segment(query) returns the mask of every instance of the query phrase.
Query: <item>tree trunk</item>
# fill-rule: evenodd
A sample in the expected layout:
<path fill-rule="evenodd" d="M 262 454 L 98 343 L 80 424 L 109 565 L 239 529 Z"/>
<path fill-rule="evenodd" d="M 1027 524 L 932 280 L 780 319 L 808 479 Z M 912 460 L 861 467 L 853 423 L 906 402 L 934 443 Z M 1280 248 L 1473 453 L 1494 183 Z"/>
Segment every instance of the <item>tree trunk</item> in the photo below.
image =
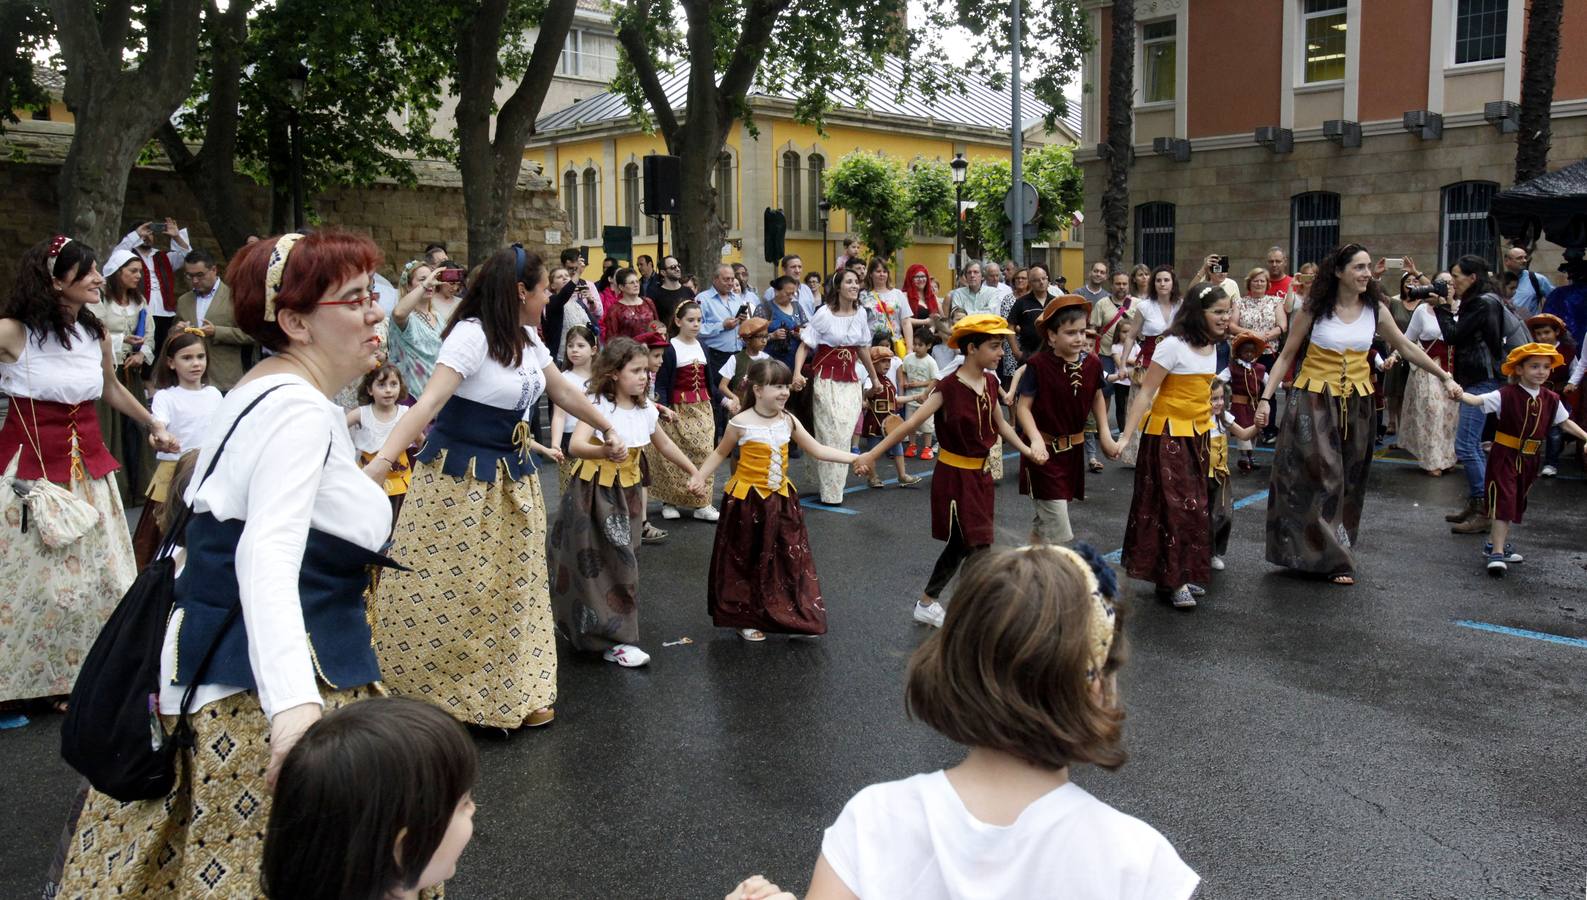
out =
<path fill-rule="evenodd" d="M 200 0 L 166 0 L 143 26 L 147 49 L 142 65 L 131 73 L 123 70 L 121 60 L 131 18 L 126 4 L 107 6 L 102 22 L 92 0 L 50 0 L 67 74 L 66 101 L 75 118 L 73 139 L 60 175 L 60 229 L 106 254 L 121 236 L 122 215 L 128 179 L 142 149 L 187 97 L 195 67 Z M 137 210 L 136 217 L 164 215 L 162 210 Z"/>
<path fill-rule="evenodd" d="M 1515 183 L 1521 183 L 1545 174 L 1551 141 L 1551 114 L 1560 44 L 1559 34 L 1563 16 L 1564 0 L 1532 0 L 1525 41 L 1515 171 Z"/>
<path fill-rule="evenodd" d="M 268 178 L 271 199 L 269 233 L 282 234 L 290 231 L 293 225 L 293 199 L 291 189 L 291 173 L 290 112 L 277 102 L 266 106 L 266 173 Z"/>
<path fill-rule="evenodd" d="M 698 122 L 692 116 L 680 125 L 679 141 L 668 149 L 681 158 L 679 214 L 673 217 L 673 244 L 671 251 L 679 260 L 683 272 L 698 275 L 702 287 L 709 282 L 722 258 L 721 250 L 728 230 L 719 215 L 717 191 L 711 182 L 717 161 L 725 146 L 725 140 L 716 139 L 707 122 Z"/>
<path fill-rule="evenodd" d="M 1110 270 L 1118 270 L 1122 263 L 1129 226 L 1129 170 L 1133 162 L 1133 79 L 1135 36 L 1135 0 L 1115 0 L 1111 12 L 1111 55 L 1108 76 L 1109 89 L 1106 116 L 1106 186 L 1100 203 L 1106 238 L 1105 257 Z"/>
<path fill-rule="evenodd" d="M 252 0 L 233 0 L 225 14 L 211 3 L 206 10 L 206 31 L 211 35 L 211 71 L 208 111 L 203 144 L 197 153 L 191 152 L 174 126 L 167 120 L 157 134 L 168 158 L 194 197 L 218 243 L 223 257 L 230 257 L 245 245 L 248 234 L 257 232 L 252 212 L 243 200 L 235 170 L 238 111 L 247 22 Z"/>

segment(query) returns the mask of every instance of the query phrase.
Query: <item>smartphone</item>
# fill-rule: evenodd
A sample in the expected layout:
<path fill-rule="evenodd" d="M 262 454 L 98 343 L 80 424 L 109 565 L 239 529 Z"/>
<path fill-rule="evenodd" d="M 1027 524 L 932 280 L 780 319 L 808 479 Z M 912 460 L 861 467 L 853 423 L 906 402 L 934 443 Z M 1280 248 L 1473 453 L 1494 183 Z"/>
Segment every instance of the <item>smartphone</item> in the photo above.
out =
<path fill-rule="evenodd" d="M 167 227 L 166 223 L 158 221 L 150 222 L 150 228 L 153 233 L 164 233 L 167 231 Z"/>
<path fill-rule="evenodd" d="M 746 303 L 740 306 L 735 314 L 735 318 L 742 320 L 748 317 L 749 311 L 749 305 Z"/>
<path fill-rule="evenodd" d="M 1385 260 L 1387 267 L 1399 270 L 1404 270 L 1404 261 L 1403 257 L 1390 257 Z"/>
<path fill-rule="evenodd" d="M 463 282 L 466 271 L 460 268 L 443 268 L 436 273 L 437 281 L 447 283 L 459 283 Z"/>

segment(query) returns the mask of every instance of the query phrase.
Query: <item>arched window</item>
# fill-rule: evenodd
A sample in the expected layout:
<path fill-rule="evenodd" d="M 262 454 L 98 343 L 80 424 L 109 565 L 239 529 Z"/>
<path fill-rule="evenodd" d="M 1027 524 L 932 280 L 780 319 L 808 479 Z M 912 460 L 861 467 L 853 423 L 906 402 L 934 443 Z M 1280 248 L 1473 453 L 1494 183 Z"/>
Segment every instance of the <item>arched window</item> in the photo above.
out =
<path fill-rule="evenodd" d="M 799 154 L 792 150 L 787 150 L 782 155 L 781 191 L 780 206 L 787 219 L 786 226 L 789 231 L 802 230 L 804 226 L 802 221 L 803 205 L 801 201 L 802 190 Z"/>
<path fill-rule="evenodd" d="M 583 238 L 592 239 L 597 237 L 599 233 L 599 200 L 597 184 L 598 179 L 597 172 L 594 166 L 584 169 L 583 178 L 583 206 L 582 210 L 583 230 Z"/>
<path fill-rule="evenodd" d="M 1294 195 L 1291 207 L 1292 263 L 1296 268 L 1308 262 L 1320 263 L 1340 244 L 1340 195 L 1333 192 L 1317 191 Z"/>
<path fill-rule="evenodd" d="M 570 231 L 568 237 L 576 239 L 579 235 L 578 173 L 570 170 L 563 176 L 563 202 L 564 210 L 568 219 Z"/>
<path fill-rule="evenodd" d="M 631 228 L 635 235 L 643 234 L 646 220 L 640 213 L 640 174 L 638 164 L 630 162 L 624 167 L 623 182 L 624 213 L 623 224 Z"/>
<path fill-rule="evenodd" d="M 717 193 L 717 206 L 718 214 L 725 228 L 730 229 L 735 227 L 735 209 L 733 159 L 731 153 L 723 152 L 718 158 L 713 180 Z"/>
<path fill-rule="evenodd" d="M 805 218 L 811 229 L 819 229 L 819 202 L 824 196 L 823 174 L 824 170 L 824 157 L 817 153 L 810 153 L 806 160 L 808 176 L 808 189 L 806 193 L 806 213 Z"/>
<path fill-rule="evenodd" d="M 1489 214 L 1492 200 L 1499 187 L 1496 183 L 1484 181 L 1466 181 L 1445 186 L 1441 192 L 1440 269 L 1446 269 L 1462 255 L 1473 254 L 1480 256 L 1497 269 L 1499 253 L 1498 235 Z"/>
<path fill-rule="evenodd" d="M 1164 202 L 1150 202 L 1137 205 L 1134 211 L 1134 230 L 1135 262 L 1151 267 L 1174 264 L 1175 236 L 1175 204 Z"/>

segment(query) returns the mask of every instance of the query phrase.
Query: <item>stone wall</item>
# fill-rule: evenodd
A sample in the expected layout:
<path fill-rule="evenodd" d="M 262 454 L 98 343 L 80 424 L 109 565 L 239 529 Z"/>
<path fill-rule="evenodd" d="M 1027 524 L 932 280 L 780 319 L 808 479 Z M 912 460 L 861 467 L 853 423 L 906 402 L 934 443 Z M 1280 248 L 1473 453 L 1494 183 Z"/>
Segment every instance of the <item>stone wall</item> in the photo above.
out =
<path fill-rule="evenodd" d="M 466 259 L 468 249 L 460 176 L 450 164 L 427 162 L 418 164 L 419 185 L 410 189 L 388 181 L 360 188 L 337 188 L 310 199 L 311 213 L 322 224 L 343 226 L 370 234 L 385 254 L 384 274 L 394 282 L 401 267 L 432 241 L 445 242 L 453 258 Z M 59 166 L 70 140 L 70 129 L 48 123 L 21 123 L 0 136 L 0 161 L 0 195 L 6 207 L 0 221 L 0 289 L 9 292 L 21 250 L 52 234 L 57 227 Z M 177 174 L 161 166 L 138 167 L 132 173 L 122 214 L 128 231 L 133 222 L 170 216 L 189 229 L 194 245 L 219 255 L 219 248 L 190 191 Z M 571 234 L 551 182 L 535 174 L 531 163 L 523 174 L 506 238 L 553 259 L 563 246 L 546 244 L 547 230 Z M 269 191 L 240 177 L 240 189 L 261 228 L 269 221 Z M 98 248 L 102 260 L 110 248 Z"/>
<path fill-rule="evenodd" d="M 1424 141 L 1403 131 L 1365 136 L 1361 148 L 1345 149 L 1327 141 L 1297 141 L 1292 154 L 1277 155 L 1255 144 L 1221 149 L 1194 147 L 1190 162 L 1180 163 L 1140 150 L 1130 176 L 1131 229 L 1124 259 L 1134 260 L 1133 211 L 1136 204 L 1160 200 L 1175 203 L 1175 265 L 1182 278 L 1193 275 L 1206 255 L 1217 253 L 1232 256 L 1235 279 L 1264 261 L 1269 246 L 1290 247 L 1290 197 L 1303 192 L 1325 190 L 1341 194 L 1340 234 L 1342 241 L 1359 241 L 1381 256 L 1413 256 L 1423 270 L 1432 270 L 1439 262 L 1441 188 L 1464 180 L 1488 180 L 1509 188 L 1514 172 L 1515 138 L 1484 124 L 1446 129 L 1441 140 Z M 1100 204 L 1106 175 L 1103 161 L 1085 161 L 1086 259 L 1100 259 L 1106 246 Z M 1556 117 L 1552 124 L 1551 169 L 1587 157 L 1587 116 Z M 1535 269 L 1557 281 L 1560 247 L 1540 242 Z"/>

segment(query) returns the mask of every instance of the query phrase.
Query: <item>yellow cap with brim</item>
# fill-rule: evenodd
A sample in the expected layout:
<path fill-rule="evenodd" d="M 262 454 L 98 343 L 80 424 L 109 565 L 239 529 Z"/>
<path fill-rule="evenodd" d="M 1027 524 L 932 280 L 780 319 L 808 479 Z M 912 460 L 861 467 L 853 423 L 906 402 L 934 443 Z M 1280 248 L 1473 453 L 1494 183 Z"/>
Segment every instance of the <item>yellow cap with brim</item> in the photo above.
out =
<path fill-rule="evenodd" d="M 1536 356 L 1550 359 L 1551 369 L 1565 365 L 1564 356 L 1552 345 L 1534 342 L 1523 345 L 1512 350 L 1508 357 L 1501 367 L 1503 374 L 1508 377 L 1514 376 L 1517 369 L 1526 359 Z"/>
<path fill-rule="evenodd" d="M 1011 335 L 1015 334 L 1003 317 L 987 313 L 979 313 L 966 316 L 954 324 L 952 332 L 947 342 L 950 348 L 959 350 L 961 341 L 964 337 L 974 334 L 1001 335 Z"/>

